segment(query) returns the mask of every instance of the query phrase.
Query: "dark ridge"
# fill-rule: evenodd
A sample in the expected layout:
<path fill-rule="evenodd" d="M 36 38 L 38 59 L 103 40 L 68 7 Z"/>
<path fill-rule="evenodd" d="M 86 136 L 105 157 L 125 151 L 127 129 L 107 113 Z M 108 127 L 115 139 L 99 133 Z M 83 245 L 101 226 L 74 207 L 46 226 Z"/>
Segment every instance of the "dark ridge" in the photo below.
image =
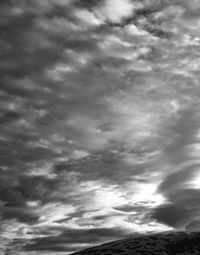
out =
<path fill-rule="evenodd" d="M 159 255 L 163 254 L 168 255 L 185 254 L 190 255 L 188 254 L 199 255 L 200 253 L 200 232 L 162 232 L 164 233 L 159 233 L 131 238 L 132 237 L 128 238 L 108 243 L 104 244 L 94 247 L 86 249 L 82 251 L 71 254 L 72 255 L 108 255 L 115 254 L 132 255 L 136 254 L 147 255 Z"/>

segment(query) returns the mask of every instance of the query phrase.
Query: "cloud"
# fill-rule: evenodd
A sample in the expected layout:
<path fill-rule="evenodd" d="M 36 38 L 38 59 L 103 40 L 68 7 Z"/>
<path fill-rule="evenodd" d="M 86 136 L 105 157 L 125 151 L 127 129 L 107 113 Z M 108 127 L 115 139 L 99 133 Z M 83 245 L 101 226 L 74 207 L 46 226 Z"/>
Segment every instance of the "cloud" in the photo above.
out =
<path fill-rule="evenodd" d="M 171 159 L 171 165 L 169 171 L 167 175 L 162 181 L 159 187 L 159 191 L 163 193 L 167 199 L 170 204 L 165 204 L 156 208 L 153 214 L 153 218 L 157 219 L 158 221 L 166 224 L 175 228 L 185 229 L 183 227 L 189 228 L 193 226 L 191 222 L 196 218 L 198 222 L 199 201 L 198 196 L 199 190 L 194 188 L 192 182 L 195 179 L 198 172 L 199 162 L 195 152 L 191 152 L 191 147 L 190 145 L 194 140 L 196 136 L 198 121 L 194 115 L 187 111 L 185 111 L 182 115 L 177 124 L 174 128 L 176 132 L 180 135 L 176 143 L 172 144 L 166 152 L 166 156 Z M 195 147 L 197 150 L 199 149 Z"/>
<path fill-rule="evenodd" d="M 159 191 L 164 194 L 167 200 L 170 204 L 163 205 L 156 208 L 153 217 L 159 221 L 173 227 L 178 228 L 184 229 L 188 224 L 190 227 L 190 222 L 197 218 L 198 220 L 199 202 L 198 196 L 199 192 L 199 189 L 194 187 L 193 182 L 199 172 L 199 161 L 194 150 L 198 151 L 198 147 L 191 147 L 191 145 L 196 138 L 198 131 L 197 124 L 198 126 L 198 119 L 196 119 L 195 115 L 189 111 L 184 111 L 181 117 L 175 126 L 174 129 L 179 136 L 176 142 L 171 145 L 166 151 L 166 155 L 171 161 L 171 165 L 165 178 L 164 177 L 159 187 Z M 194 151 L 191 154 L 191 149 Z"/>
<path fill-rule="evenodd" d="M 154 218 L 160 222 L 161 222 L 168 225 L 173 227 L 176 228 L 180 227 L 187 218 L 189 217 L 189 213 L 186 212 L 183 207 L 181 207 L 174 205 L 164 205 L 160 207 L 159 207 L 156 209 L 154 215 L 153 213 L 153 218 Z"/>
<path fill-rule="evenodd" d="M 50 251 L 61 251 L 72 252 L 78 249 L 74 247 L 74 243 L 79 249 L 81 249 L 89 247 L 90 243 L 102 243 L 109 240 L 114 240 L 120 234 L 122 235 L 121 236 L 125 237 L 129 234 L 123 232 L 118 229 L 100 228 L 98 229 L 90 229 L 86 230 L 76 229 L 66 229 L 59 235 L 52 237 L 39 238 L 34 240 L 33 244 L 29 244 L 23 248 L 26 251 L 45 251 L 43 250 Z M 75 242 L 73 241 L 76 240 Z"/>
<path fill-rule="evenodd" d="M 140 212 L 144 211 L 145 209 L 146 211 L 146 208 L 142 206 L 138 206 L 132 205 L 126 204 L 128 205 L 123 205 L 115 207 L 114 208 L 115 210 L 120 211 L 127 213 L 131 213 L 139 211 Z"/>
<path fill-rule="evenodd" d="M 15 207 L 15 208 L 7 206 L 7 207 L 2 208 L 2 212 L 1 213 L 2 219 L 7 219 L 5 220 L 12 219 L 16 219 L 20 222 L 24 223 L 33 224 L 37 222 L 38 218 L 38 216 L 33 214 L 24 208 L 20 207 L 19 208 Z"/>
<path fill-rule="evenodd" d="M 186 226 L 186 230 L 193 231 L 197 230 L 197 232 L 200 228 L 200 222 L 198 219 L 197 221 L 193 221 Z"/>
<path fill-rule="evenodd" d="M 119 0 L 106 0 L 103 5 L 95 9 L 95 14 L 103 21 L 109 21 L 118 23 L 119 22 L 124 18 L 131 15 L 133 11 L 134 7 L 134 5 L 128 0 L 123 1 Z"/>
<path fill-rule="evenodd" d="M 87 26 L 91 27 L 94 26 L 98 26 L 102 24 L 102 22 L 96 17 L 95 17 L 94 13 L 91 12 L 85 9 L 77 9 L 74 14 L 80 22 L 80 23 L 82 22 Z"/>
<path fill-rule="evenodd" d="M 174 194 L 169 197 L 170 204 L 163 205 L 156 208 L 153 214 L 153 217 L 157 219 L 159 221 L 173 227 L 181 229 L 187 228 L 185 229 L 194 229 L 194 224 L 192 224 L 195 218 L 197 222 L 199 218 L 199 190 L 191 189 L 180 189 L 173 193 Z M 198 225 L 196 225 L 196 229 L 198 229 Z"/>
<path fill-rule="evenodd" d="M 2 1 L 0 11 L 1 40 L 0 45 L 2 52 L 0 61 L 1 81 L 0 95 L 1 103 L 0 119 L 1 123 L 0 150 L 0 188 L 1 226 L 6 237 L 5 246 L 15 249 L 17 245 L 14 240 L 18 238 L 20 247 L 31 240 L 26 247 L 33 252 L 37 250 L 72 250 L 94 244 L 121 237 L 130 232 L 157 231 L 172 227 L 194 229 L 194 222 L 198 222 L 199 194 L 197 185 L 199 160 L 198 132 L 199 122 L 199 80 L 197 71 L 199 66 L 199 43 L 196 1 L 189 3 L 177 1 L 170 2 L 162 1 L 124 1 L 118 0 L 98 1 L 42 1 Z"/>

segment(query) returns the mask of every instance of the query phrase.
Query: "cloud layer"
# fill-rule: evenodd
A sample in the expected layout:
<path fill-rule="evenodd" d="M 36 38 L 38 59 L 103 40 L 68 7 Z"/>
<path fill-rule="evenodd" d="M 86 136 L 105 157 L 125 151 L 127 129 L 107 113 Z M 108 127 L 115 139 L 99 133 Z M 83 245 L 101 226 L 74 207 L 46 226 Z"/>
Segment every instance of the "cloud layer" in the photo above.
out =
<path fill-rule="evenodd" d="M 192 230 L 199 230 L 199 136 L 199 54 L 200 39 L 199 30 L 199 1 L 136 1 L 125 0 L 85 1 L 76 0 L 14 1 L 1 1 L 0 8 L 1 53 L 0 64 L 1 79 L 0 96 L 0 119 L 1 123 L 0 144 L 0 186 L 1 252 L 5 253 L 14 250 L 16 255 L 29 254 L 49 254 L 57 252 L 66 254 L 93 245 L 123 237 L 133 233 L 183 229 Z"/>

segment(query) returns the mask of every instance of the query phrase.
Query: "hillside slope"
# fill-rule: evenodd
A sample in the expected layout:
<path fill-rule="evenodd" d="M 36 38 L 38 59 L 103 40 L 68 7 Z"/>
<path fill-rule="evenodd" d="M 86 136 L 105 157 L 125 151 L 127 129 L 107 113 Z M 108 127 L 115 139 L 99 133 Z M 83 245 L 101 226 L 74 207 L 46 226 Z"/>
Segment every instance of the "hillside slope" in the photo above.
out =
<path fill-rule="evenodd" d="M 165 232 L 164 233 L 160 233 L 149 235 L 142 236 L 134 238 L 130 238 L 116 241 L 104 244 L 84 250 L 79 252 L 73 253 L 73 255 L 109 255 L 113 254 L 134 255 L 174 255 L 178 254 L 185 255 L 193 254 L 198 255 L 200 254 L 200 232 Z"/>

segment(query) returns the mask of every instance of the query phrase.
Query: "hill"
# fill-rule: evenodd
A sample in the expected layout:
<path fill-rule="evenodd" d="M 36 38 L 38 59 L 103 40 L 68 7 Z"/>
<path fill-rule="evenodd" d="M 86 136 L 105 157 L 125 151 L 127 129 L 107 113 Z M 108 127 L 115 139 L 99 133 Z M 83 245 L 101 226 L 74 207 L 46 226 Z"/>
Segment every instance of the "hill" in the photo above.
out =
<path fill-rule="evenodd" d="M 122 255 L 120 254 L 127 255 L 175 255 L 179 254 L 183 255 L 187 255 L 191 254 L 196 255 L 200 255 L 200 232 L 165 232 L 163 233 L 158 233 L 150 235 L 145 235 L 137 237 L 132 238 L 128 238 L 104 244 L 84 250 L 79 252 L 73 253 L 73 255 L 108 255 L 115 254 Z"/>

